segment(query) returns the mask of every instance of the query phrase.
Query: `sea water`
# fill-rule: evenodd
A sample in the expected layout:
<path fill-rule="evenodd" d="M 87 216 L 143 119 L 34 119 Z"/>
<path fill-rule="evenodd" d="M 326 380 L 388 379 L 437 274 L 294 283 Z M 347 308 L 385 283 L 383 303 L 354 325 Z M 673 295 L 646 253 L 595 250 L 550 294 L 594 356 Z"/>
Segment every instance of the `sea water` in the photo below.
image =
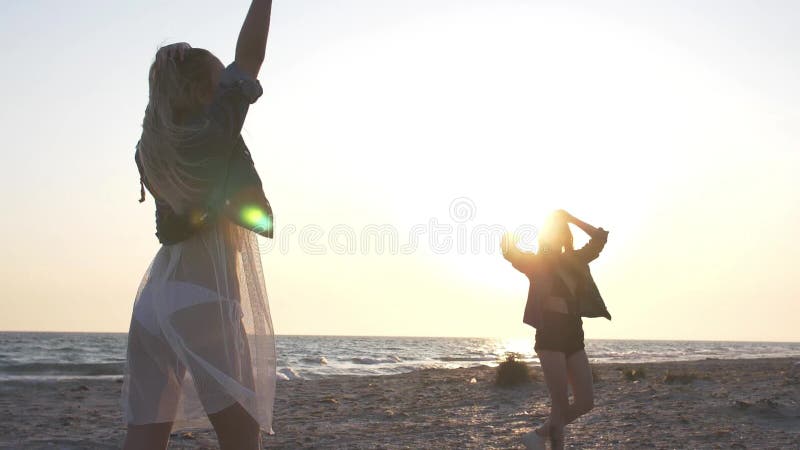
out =
<path fill-rule="evenodd" d="M 482 365 L 495 365 L 509 352 L 519 353 L 524 360 L 537 364 L 532 339 L 397 337 L 297 336 L 277 336 L 279 379 L 305 378 L 310 379 L 341 375 L 388 375 L 430 368 L 452 368 Z M 42 333 L 0 332 L 0 380 L 32 380 L 71 378 L 120 377 L 124 369 L 127 333 Z M 586 340 L 586 348 L 591 362 L 644 362 L 750 358 L 800 357 L 800 343 L 687 341 L 601 340 Z"/>

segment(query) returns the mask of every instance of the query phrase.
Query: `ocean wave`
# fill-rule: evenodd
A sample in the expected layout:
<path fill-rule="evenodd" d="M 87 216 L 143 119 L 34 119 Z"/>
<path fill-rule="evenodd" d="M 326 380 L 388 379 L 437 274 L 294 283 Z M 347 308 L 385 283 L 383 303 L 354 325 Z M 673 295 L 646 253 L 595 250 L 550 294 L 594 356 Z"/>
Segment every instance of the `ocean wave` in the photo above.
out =
<path fill-rule="evenodd" d="M 277 371 L 277 376 L 279 380 L 288 381 L 302 379 L 304 378 L 291 368 L 287 367 L 283 367 Z"/>
<path fill-rule="evenodd" d="M 277 342 L 278 368 L 285 369 L 277 375 L 280 380 L 318 379 L 330 376 L 350 375 L 355 376 L 386 375 L 433 368 L 443 368 L 484 365 L 495 366 L 503 357 L 505 342 L 494 339 L 426 338 L 305 337 L 279 336 Z M 32 333 L 26 334 L 0 332 L 0 384 L 5 380 L 27 380 L 120 377 L 124 370 L 127 338 L 123 333 L 113 335 Z M 800 343 L 777 343 L 587 340 L 587 352 L 591 361 L 608 363 L 693 360 L 711 357 L 726 358 L 778 357 L 784 356 L 800 357 Z M 523 361 L 537 362 L 536 356 L 532 350 L 524 355 Z"/>
<path fill-rule="evenodd" d="M 326 365 L 328 364 L 328 360 L 323 356 L 319 356 L 321 357 L 310 357 L 302 358 L 300 361 L 304 363 L 309 363 L 313 364 Z"/>
<path fill-rule="evenodd" d="M 10 364 L 0 366 L 0 374 L 19 375 L 34 375 L 38 374 L 55 375 L 84 375 L 89 376 L 112 375 L 122 375 L 124 370 L 124 363 L 25 363 L 21 364 Z"/>
<path fill-rule="evenodd" d="M 449 362 L 492 362 L 497 360 L 497 358 L 493 356 L 483 356 L 481 357 L 441 357 L 435 358 L 440 361 Z"/>
<path fill-rule="evenodd" d="M 384 358 L 357 357 L 351 358 L 351 362 L 355 364 L 369 365 L 382 364 L 390 364 L 402 362 L 402 358 L 392 355 L 390 357 Z"/>

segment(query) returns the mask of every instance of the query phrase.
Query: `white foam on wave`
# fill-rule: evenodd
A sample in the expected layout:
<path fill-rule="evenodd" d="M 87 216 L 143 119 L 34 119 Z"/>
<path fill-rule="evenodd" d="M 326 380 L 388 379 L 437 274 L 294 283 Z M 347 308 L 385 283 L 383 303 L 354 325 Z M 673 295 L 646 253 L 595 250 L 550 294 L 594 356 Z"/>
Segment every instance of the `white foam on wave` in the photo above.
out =
<path fill-rule="evenodd" d="M 382 364 L 388 364 L 399 363 L 403 359 L 395 355 L 390 355 L 389 357 L 383 358 L 356 357 L 351 358 L 351 362 L 355 364 L 371 365 Z"/>
<path fill-rule="evenodd" d="M 278 380 L 287 381 L 296 380 L 300 380 L 304 379 L 302 376 L 289 367 L 285 367 L 277 370 L 277 376 Z"/>
<path fill-rule="evenodd" d="M 323 365 L 327 365 L 328 364 L 328 360 L 323 356 L 318 356 L 320 357 L 310 357 L 302 358 L 300 362 L 307 363 Z"/>

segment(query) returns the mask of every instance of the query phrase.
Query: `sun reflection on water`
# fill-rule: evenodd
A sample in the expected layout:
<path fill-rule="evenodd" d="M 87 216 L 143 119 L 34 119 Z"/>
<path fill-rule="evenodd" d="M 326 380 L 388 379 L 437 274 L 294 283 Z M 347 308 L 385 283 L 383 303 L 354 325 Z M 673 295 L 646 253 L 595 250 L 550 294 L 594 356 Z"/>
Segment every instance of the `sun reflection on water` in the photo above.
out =
<path fill-rule="evenodd" d="M 521 359 L 525 361 L 538 362 L 538 358 L 533 349 L 533 343 L 531 339 L 518 337 L 516 338 L 509 338 L 497 339 L 494 344 L 494 354 L 497 355 L 498 361 L 504 360 L 507 353 L 515 353 L 521 356 Z"/>

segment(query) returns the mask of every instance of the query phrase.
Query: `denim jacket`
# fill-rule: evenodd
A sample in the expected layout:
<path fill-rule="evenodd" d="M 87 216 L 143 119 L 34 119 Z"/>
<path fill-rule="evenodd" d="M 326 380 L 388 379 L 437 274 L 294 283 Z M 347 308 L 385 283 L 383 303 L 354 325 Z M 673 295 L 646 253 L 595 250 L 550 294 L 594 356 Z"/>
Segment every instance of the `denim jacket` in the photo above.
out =
<path fill-rule="evenodd" d="M 592 236 L 589 242 L 580 249 L 558 255 L 540 255 L 523 252 L 513 246 L 504 250 L 504 257 L 511 262 L 512 266 L 527 276 L 530 282 L 523 322 L 535 328 L 539 328 L 542 318 L 542 303 L 551 295 L 554 277 L 561 277 L 567 285 L 571 286 L 572 298 L 568 299 L 568 312 L 584 317 L 604 317 L 610 320 L 611 316 L 607 309 L 589 269 L 589 263 L 598 257 L 606 243 L 608 232 L 600 228 L 597 236 Z"/>
<path fill-rule="evenodd" d="M 241 135 L 241 131 L 249 108 L 263 93 L 260 83 L 241 71 L 235 62 L 224 69 L 211 106 L 192 119 L 208 124 L 187 150 L 197 160 L 205 159 L 211 163 L 192 168 L 199 176 L 209 180 L 212 186 L 205 204 L 194 205 L 195 217 L 177 214 L 153 190 L 149 184 L 140 160 L 138 145 L 135 157 L 142 185 L 150 191 L 156 201 L 156 235 L 162 244 L 170 245 L 187 239 L 221 216 L 226 216 L 236 224 L 252 230 L 252 225 L 243 222 L 238 208 L 244 205 L 256 205 L 264 214 L 269 225 L 268 229 L 253 230 L 264 236 L 271 237 L 274 226 L 272 209 L 263 192 L 262 184 L 249 151 Z M 197 221 L 197 211 L 204 220 Z"/>

